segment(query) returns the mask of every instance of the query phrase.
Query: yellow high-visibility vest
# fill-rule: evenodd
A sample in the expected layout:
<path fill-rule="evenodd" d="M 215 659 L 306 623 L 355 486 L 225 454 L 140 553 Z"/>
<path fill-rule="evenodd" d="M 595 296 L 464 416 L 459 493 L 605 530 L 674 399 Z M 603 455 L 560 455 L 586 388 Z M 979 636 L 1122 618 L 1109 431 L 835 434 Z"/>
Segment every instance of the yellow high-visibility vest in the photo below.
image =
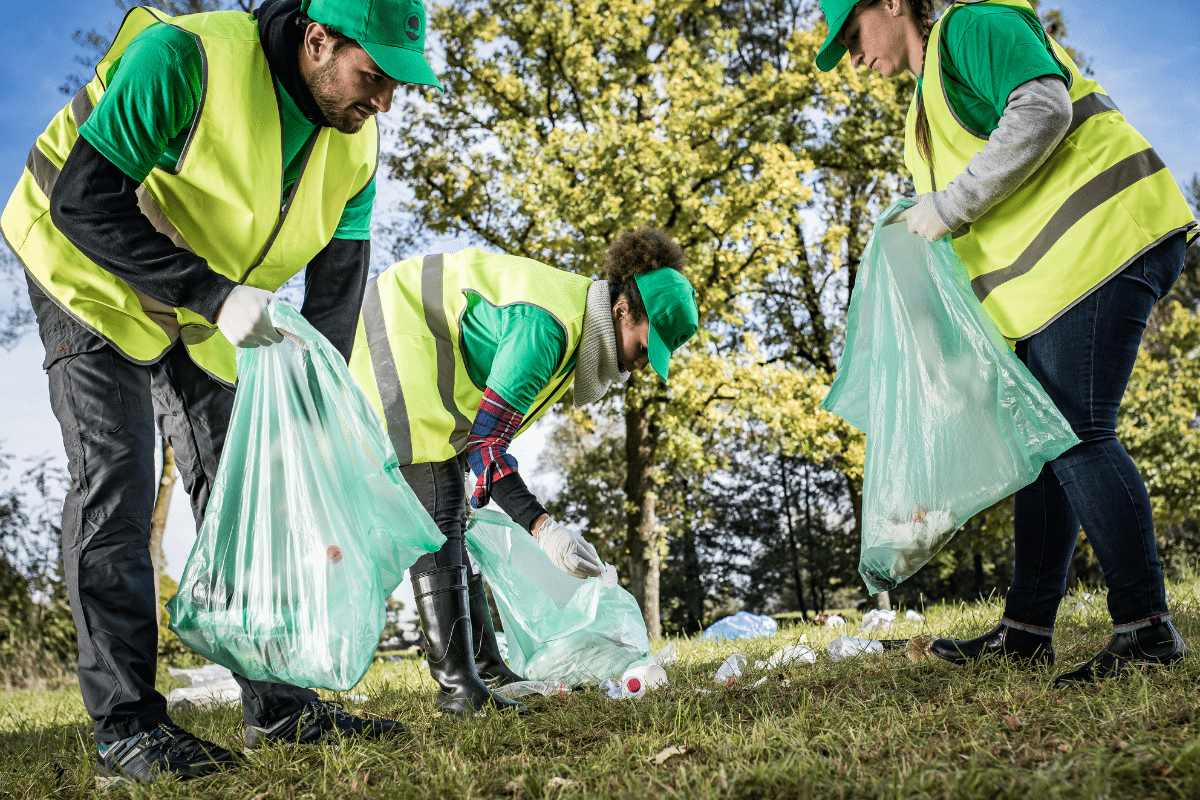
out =
<path fill-rule="evenodd" d="M 1048 36 L 1050 54 L 1069 72 L 1074 116 L 1067 134 L 1043 164 L 1015 192 L 976 220 L 953 234 L 952 244 L 967 268 L 974 292 L 1006 338 L 1017 341 L 1039 332 L 1067 310 L 1165 238 L 1184 230 L 1194 239 L 1197 223 L 1182 193 L 1158 155 L 1126 119 L 1096 81 L 1084 77 L 1064 49 Z M 906 124 L 905 160 L 919 194 L 944 189 L 988 143 L 987 134 L 972 130 L 957 117 L 950 103 L 941 66 L 941 33 L 947 20 L 968 1 L 960 0 L 937 21 L 929 37 L 922 76 L 922 91 L 931 135 L 933 166 L 925 162 L 916 146 L 917 95 L 913 98 Z M 1020 9 L 1037 17 L 1026 0 L 975 0 Z"/>
<path fill-rule="evenodd" d="M 358 134 L 346 135 L 324 126 L 309 140 L 300 174 L 282 208 L 283 165 L 281 123 L 274 84 L 253 16 L 239 12 L 214 12 L 171 18 L 154 9 L 137 7 L 126 16 L 111 48 L 97 66 L 97 74 L 54 118 L 31 150 L 25 169 L 0 218 L 0 229 L 30 275 L 61 307 L 136 363 L 154 363 L 181 337 L 195 363 L 225 384 L 236 383 L 235 350 L 213 324 L 188 309 L 169 307 L 137 291 L 90 260 L 55 228 L 49 211 L 52 188 L 78 136 L 78 129 L 105 91 L 107 71 L 139 32 L 159 21 L 195 35 L 204 60 L 201 106 L 178 162 L 171 171 L 155 167 L 138 190 L 139 205 L 156 229 L 206 260 L 211 269 L 239 283 L 274 291 L 307 265 L 332 239 L 346 203 L 370 183 L 377 163 L 378 133 L 372 118 Z"/>
<path fill-rule="evenodd" d="M 524 431 L 556 402 L 573 383 L 576 351 L 581 339 L 590 280 L 522 257 L 493 254 L 470 248 L 457 253 L 413 258 L 394 264 L 368 284 L 350 361 L 350 371 L 385 423 L 401 464 L 445 462 L 465 452 L 467 439 L 486 389 L 472 380 L 464 360 L 461 320 L 468 306 L 469 293 L 496 307 L 525 303 L 548 312 L 562 326 L 566 341 L 550 381 L 537 394 L 516 435 Z"/>

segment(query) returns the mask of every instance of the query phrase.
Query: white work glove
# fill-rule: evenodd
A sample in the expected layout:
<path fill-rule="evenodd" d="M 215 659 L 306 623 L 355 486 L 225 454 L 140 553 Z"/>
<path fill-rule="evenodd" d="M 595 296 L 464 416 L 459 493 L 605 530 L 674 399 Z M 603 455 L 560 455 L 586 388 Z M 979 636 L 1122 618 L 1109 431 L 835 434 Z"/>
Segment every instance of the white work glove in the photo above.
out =
<path fill-rule="evenodd" d="M 566 573 L 578 578 L 586 578 L 599 576 L 603 569 L 603 564 L 594 547 L 580 534 L 560 524 L 552 518 L 549 517 L 537 528 L 535 538 L 541 548 L 558 568 Z"/>
<path fill-rule="evenodd" d="M 951 231 L 940 216 L 934 203 L 932 193 L 926 193 L 917 197 L 915 205 L 905 210 L 897 217 L 895 221 L 906 220 L 909 232 L 919 235 L 931 242 L 937 241 L 949 235 Z"/>
<path fill-rule="evenodd" d="M 222 305 L 216 320 L 217 327 L 234 346 L 248 348 L 270 345 L 282 341 L 283 335 L 275 328 L 265 308 L 276 298 L 273 293 L 262 289 L 240 285 L 233 289 Z"/>

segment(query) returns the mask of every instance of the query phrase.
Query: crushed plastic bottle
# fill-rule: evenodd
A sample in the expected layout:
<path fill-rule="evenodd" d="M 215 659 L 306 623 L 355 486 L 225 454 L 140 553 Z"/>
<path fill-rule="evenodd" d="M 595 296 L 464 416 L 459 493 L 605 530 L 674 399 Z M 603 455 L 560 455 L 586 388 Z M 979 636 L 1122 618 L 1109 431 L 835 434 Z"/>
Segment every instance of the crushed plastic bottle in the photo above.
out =
<path fill-rule="evenodd" d="M 905 614 L 905 619 L 908 621 L 924 621 L 924 616 L 915 610 L 913 609 L 908 609 Z"/>
<path fill-rule="evenodd" d="M 509 699 L 514 699 L 526 696 L 535 695 L 545 696 L 568 695 L 572 691 L 571 687 L 562 682 L 548 681 L 520 681 L 504 685 L 492 691 L 496 694 Z"/>
<path fill-rule="evenodd" d="M 617 700 L 626 698 L 626 692 L 620 680 L 610 678 L 601 683 L 599 688 L 606 697 L 611 700 Z"/>
<path fill-rule="evenodd" d="M 840 614 L 836 615 L 831 615 L 825 620 L 824 625 L 827 627 L 843 627 L 846 623 L 844 618 Z"/>
<path fill-rule="evenodd" d="M 629 669 L 622 675 L 621 684 L 628 695 L 634 697 L 641 697 L 650 689 L 655 689 L 667 685 L 668 680 L 664 669 L 659 664 L 650 664 Z"/>
<path fill-rule="evenodd" d="M 892 626 L 896 617 L 896 612 L 893 610 L 875 609 L 865 614 L 859 628 L 862 631 L 885 630 Z"/>
<path fill-rule="evenodd" d="M 740 676 L 747 663 L 746 655 L 735 653 L 726 659 L 717 671 L 715 675 L 715 682 L 722 685 L 729 685 L 735 683 Z"/>
<path fill-rule="evenodd" d="M 844 636 L 840 636 L 832 641 L 828 647 L 828 653 L 832 660 L 837 661 L 869 653 L 881 654 L 884 650 L 882 643 L 877 640 L 867 640 Z"/>
<path fill-rule="evenodd" d="M 810 646 L 799 644 L 782 648 L 774 653 L 767 661 L 756 661 L 754 666 L 758 669 L 774 669 L 796 663 L 814 664 L 818 655 Z"/>

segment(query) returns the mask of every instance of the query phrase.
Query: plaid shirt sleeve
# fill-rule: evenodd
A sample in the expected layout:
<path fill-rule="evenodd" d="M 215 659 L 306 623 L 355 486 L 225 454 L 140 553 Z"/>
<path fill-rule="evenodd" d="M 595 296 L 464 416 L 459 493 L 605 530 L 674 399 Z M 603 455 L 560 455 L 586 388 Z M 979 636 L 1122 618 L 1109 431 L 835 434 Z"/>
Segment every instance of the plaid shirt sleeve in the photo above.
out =
<path fill-rule="evenodd" d="M 524 415 L 518 412 L 499 395 L 489 388 L 485 392 L 467 442 L 467 460 L 478 480 L 470 502 L 473 508 L 483 508 L 490 500 L 492 482 L 518 471 L 517 460 L 506 452 L 520 426 Z"/>

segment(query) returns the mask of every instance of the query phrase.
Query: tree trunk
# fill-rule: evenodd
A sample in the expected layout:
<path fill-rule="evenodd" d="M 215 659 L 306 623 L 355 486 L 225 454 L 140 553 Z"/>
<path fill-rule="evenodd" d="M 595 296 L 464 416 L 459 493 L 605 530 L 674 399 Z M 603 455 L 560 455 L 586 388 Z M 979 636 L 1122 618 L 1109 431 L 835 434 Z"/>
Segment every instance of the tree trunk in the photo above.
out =
<path fill-rule="evenodd" d="M 780 475 L 784 496 L 784 512 L 786 517 L 788 541 L 798 608 L 806 621 L 808 616 L 808 610 L 804 598 L 800 562 L 793 515 L 793 504 L 788 482 L 788 463 L 786 457 L 780 457 L 779 461 Z M 806 467 L 804 475 L 805 524 L 811 538 L 811 522 L 807 481 L 808 475 Z"/>
<path fill-rule="evenodd" d="M 653 448 L 649 423 L 643 407 L 626 411 L 626 451 L 628 471 L 626 478 L 625 491 L 628 505 L 626 549 L 629 555 L 629 589 L 641 607 L 651 641 L 661 636 L 659 593 L 660 550 L 655 513 L 656 496 L 652 489 L 651 473 Z"/>
<path fill-rule="evenodd" d="M 155 607 L 159 609 L 161 601 L 160 592 L 161 577 L 166 565 L 166 561 L 163 546 L 163 540 L 173 488 L 176 478 L 173 450 L 163 436 L 161 442 L 161 466 L 159 486 L 152 515 L 150 531 L 150 550 L 154 572 Z"/>

